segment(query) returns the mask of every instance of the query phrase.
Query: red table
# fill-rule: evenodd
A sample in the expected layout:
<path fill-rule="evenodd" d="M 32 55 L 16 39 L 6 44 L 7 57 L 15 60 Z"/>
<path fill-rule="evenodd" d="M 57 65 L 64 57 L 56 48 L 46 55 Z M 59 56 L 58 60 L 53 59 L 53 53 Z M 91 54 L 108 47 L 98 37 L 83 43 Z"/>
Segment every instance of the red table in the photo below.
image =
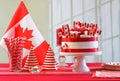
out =
<path fill-rule="evenodd" d="M 93 73 L 97 70 L 102 70 L 101 65 L 101 63 L 87 63 L 87 64 L 89 67 L 91 71 L 86 73 L 74 72 L 71 71 L 70 64 L 68 64 L 68 67 L 63 68 L 56 71 L 50 71 L 48 72 L 44 71 L 39 74 L 33 74 L 26 72 L 17 73 L 15 72 L 16 73 L 12 72 L 9 72 L 8 69 L 9 65 L 7 64 L 0 64 L 0 81 L 120 81 L 120 78 L 98 78 L 92 77 Z"/>

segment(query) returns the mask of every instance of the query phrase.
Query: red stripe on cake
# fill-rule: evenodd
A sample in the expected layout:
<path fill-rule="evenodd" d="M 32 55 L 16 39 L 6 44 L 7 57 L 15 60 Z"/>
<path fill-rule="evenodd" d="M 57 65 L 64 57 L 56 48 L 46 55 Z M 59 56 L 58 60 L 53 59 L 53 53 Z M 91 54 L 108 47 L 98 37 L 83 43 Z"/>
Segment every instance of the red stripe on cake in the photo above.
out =
<path fill-rule="evenodd" d="M 77 52 L 98 52 L 98 48 L 93 48 L 89 49 L 61 49 L 61 52 L 72 52 L 70 53 Z"/>
<path fill-rule="evenodd" d="M 89 37 L 91 38 L 87 37 L 89 38 L 77 38 L 79 39 L 75 38 L 77 39 L 73 38 L 62 38 L 62 42 L 85 42 L 94 41 L 98 41 L 98 37 Z"/>

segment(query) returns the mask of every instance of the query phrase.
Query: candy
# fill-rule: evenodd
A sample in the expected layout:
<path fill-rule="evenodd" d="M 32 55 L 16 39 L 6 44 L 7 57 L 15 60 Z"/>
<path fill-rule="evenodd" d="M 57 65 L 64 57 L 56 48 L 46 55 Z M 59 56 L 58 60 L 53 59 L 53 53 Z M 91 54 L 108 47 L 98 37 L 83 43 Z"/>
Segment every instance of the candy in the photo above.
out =
<path fill-rule="evenodd" d="M 9 38 L 4 38 L 4 40 L 7 46 L 9 54 L 10 62 L 10 71 L 21 71 L 22 69 L 22 49 L 25 43 L 25 38 L 23 37 L 19 37 L 15 38 L 11 38 L 7 39 Z"/>

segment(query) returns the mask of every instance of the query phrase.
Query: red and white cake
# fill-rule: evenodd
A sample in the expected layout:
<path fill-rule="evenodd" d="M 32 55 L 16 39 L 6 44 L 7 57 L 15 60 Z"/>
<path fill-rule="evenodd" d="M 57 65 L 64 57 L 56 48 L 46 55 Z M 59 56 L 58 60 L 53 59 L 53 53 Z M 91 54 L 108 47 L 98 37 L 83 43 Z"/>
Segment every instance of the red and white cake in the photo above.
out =
<path fill-rule="evenodd" d="M 75 39 L 77 38 L 62 38 L 61 46 L 61 50 L 60 54 L 63 55 L 70 55 L 75 54 L 73 55 L 78 54 L 85 54 L 90 53 L 88 54 L 93 54 L 97 52 L 98 52 L 98 37 L 94 36 L 90 37 L 82 37 Z"/>
<path fill-rule="evenodd" d="M 70 28 L 68 24 L 66 25 L 62 25 L 62 27 L 57 29 L 57 35 L 56 33 L 57 39 L 57 45 L 61 47 L 60 54 L 61 55 L 70 55 L 87 54 L 91 55 L 89 54 L 98 54 L 99 50 L 98 49 L 98 35 L 101 35 L 102 30 L 98 30 L 98 25 L 96 24 L 91 23 L 91 24 L 88 23 L 74 22 L 73 25 L 72 29 L 71 26 Z"/>

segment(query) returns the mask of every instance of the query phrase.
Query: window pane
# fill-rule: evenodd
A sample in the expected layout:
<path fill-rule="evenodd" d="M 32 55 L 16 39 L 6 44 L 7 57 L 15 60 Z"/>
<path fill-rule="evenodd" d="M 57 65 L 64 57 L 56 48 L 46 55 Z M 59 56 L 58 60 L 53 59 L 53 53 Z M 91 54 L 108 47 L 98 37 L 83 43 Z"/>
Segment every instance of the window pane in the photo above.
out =
<path fill-rule="evenodd" d="M 86 13 L 85 12 L 84 21 L 84 22 L 93 23 L 95 23 L 95 10 L 94 9 L 90 11 Z"/>
<path fill-rule="evenodd" d="M 100 16 L 101 15 L 100 12 L 100 8 L 97 8 L 97 22 L 95 23 L 97 23 L 99 28 L 101 29 L 101 25 Z"/>
<path fill-rule="evenodd" d="M 106 40 L 108 41 L 104 41 L 102 44 L 102 58 L 103 62 L 111 62 L 112 60 L 112 45 L 111 40 Z"/>
<path fill-rule="evenodd" d="M 101 4 L 105 3 L 106 2 L 111 0 L 101 0 Z"/>
<path fill-rule="evenodd" d="M 61 22 L 61 9 L 60 0 L 54 0 L 53 3 L 53 13 L 52 11 L 53 15 L 53 25 L 57 24 Z"/>
<path fill-rule="evenodd" d="M 53 36 L 52 45 L 53 43 L 53 48 L 55 55 L 56 60 L 58 63 L 59 51 L 59 46 L 57 46 L 56 41 L 57 40 L 56 35 L 56 29 L 59 27 L 61 27 L 61 25 L 55 25 L 53 28 L 52 36 L 53 34 L 52 38 Z"/>
<path fill-rule="evenodd" d="M 102 0 L 96 0 L 98 7 L 100 5 L 100 1 Z"/>
<path fill-rule="evenodd" d="M 119 0 L 114 0 L 112 3 L 112 26 L 113 32 L 113 36 L 120 34 L 119 32 L 120 30 L 119 25 L 120 27 L 120 23 L 119 19 L 120 17 L 119 8 L 120 4 L 119 6 Z"/>
<path fill-rule="evenodd" d="M 70 18 L 71 16 L 71 11 L 70 0 L 60 0 L 58 1 L 62 1 L 62 19 L 63 21 Z"/>
<path fill-rule="evenodd" d="M 83 22 L 83 18 L 82 15 L 76 17 L 72 20 L 74 21 L 78 21 Z"/>
<path fill-rule="evenodd" d="M 101 20 L 103 35 L 102 33 L 102 38 L 105 39 L 111 37 L 111 20 L 110 7 L 110 3 L 108 3 L 104 5 L 101 7 Z"/>
<path fill-rule="evenodd" d="M 84 6 L 86 12 L 88 10 L 95 7 L 95 0 L 82 0 L 84 1 Z"/>
<path fill-rule="evenodd" d="M 56 37 L 56 31 L 57 27 L 60 27 L 60 25 L 56 25 L 58 26 L 54 26 L 53 30 L 52 34 L 53 32 L 53 37 L 52 44 L 53 42 L 53 46 L 55 49 L 57 45 L 56 42 L 57 38 Z"/>
<path fill-rule="evenodd" d="M 82 13 L 82 8 L 83 10 L 82 5 L 82 0 L 72 0 L 73 2 L 73 16 L 77 15 L 81 13 Z"/>
<path fill-rule="evenodd" d="M 118 62 L 119 60 L 120 62 L 120 38 L 118 37 L 116 38 L 114 38 L 113 41 L 113 45 L 114 57 L 113 56 L 114 61 Z"/>
<path fill-rule="evenodd" d="M 67 24 L 69 24 L 70 28 L 71 26 L 71 20 L 70 20 L 63 22 L 61 26 Z"/>

